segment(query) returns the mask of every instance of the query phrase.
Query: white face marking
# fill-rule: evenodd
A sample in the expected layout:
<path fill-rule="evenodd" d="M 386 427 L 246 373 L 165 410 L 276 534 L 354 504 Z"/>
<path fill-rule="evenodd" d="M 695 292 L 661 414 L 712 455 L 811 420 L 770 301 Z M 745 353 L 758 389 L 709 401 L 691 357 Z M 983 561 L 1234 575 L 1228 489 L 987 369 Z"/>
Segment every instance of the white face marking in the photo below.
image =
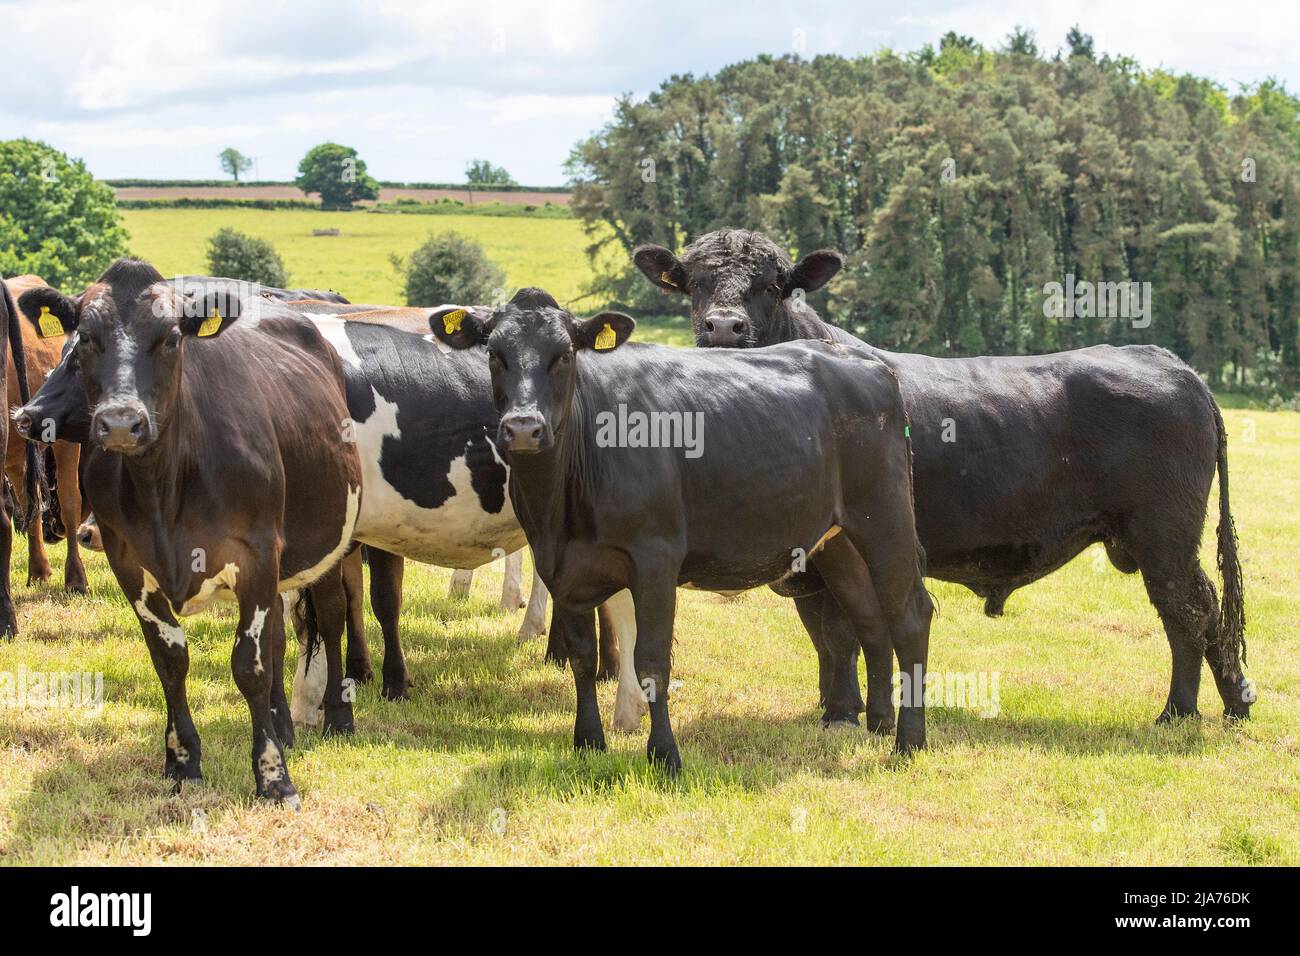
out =
<path fill-rule="evenodd" d="M 186 600 L 179 612 L 180 616 L 188 616 L 205 609 L 215 600 L 234 600 L 236 583 L 239 572 L 238 566 L 232 562 L 227 564 L 214 575 L 204 580 L 198 592 L 192 597 Z"/>
<path fill-rule="evenodd" d="M 629 590 L 624 589 L 611 597 L 605 605 L 611 616 L 619 646 L 620 668 L 614 715 L 611 721 L 611 728 L 617 731 L 633 732 L 639 727 L 642 717 L 648 710 L 648 704 L 639 684 L 635 667 L 635 649 L 637 632 L 634 601 Z"/>
<path fill-rule="evenodd" d="M 159 590 L 156 580 L 148 572 L 143 571 L 144 583 L 140 597 L 133 605 L 139 616 L 156 627 L 160 637 L 168 647 L 186 646 L 186 640 L 183 631 L 179 626 L 163 620 L 155 614 L 148 608 L 147 603 L 149 596 Z"/>
<path fill-rule="evenodd" d="M 322 574 L 336 563 L 350 547 L 352 542 L 361 500 L 361 486 L 348 489 L 344 520 L 341 532 L 340 542 L 324 559 L 313 566 L 287 579 L 282 580 L 279 585 L 279 591 L 296 589 L 316 581 Z"/>
<path fill-rule="evenodd" d="M 260 609 L 255 606 L 253 615 L 248 628 L 244 636 L 253 641 L 254 651 L 254 674 L 261 675 L 264 671 L 261 655 L 260 639 L 268 609 Z"/>
<path fill-rule="evenodd" d="M 264 785 L 281 780 L 285 774 L 285 769 L 279 752 L 273 742 L 268 737 L 263 751 L 258 760 L 259 775 Z"/>

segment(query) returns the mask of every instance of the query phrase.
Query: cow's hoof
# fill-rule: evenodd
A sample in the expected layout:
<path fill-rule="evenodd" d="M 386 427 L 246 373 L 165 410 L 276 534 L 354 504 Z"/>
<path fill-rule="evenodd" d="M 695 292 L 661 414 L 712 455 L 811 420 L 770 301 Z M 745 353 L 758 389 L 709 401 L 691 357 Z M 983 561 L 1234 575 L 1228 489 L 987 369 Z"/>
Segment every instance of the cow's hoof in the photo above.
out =
<path fill-rule="evenodd" d="M 1155 721 L 1156 725 L 1168 724 L 1188 720 L 1199 720 L 1201 715 L 1196 708 L 1188 710 L 1167 705 Z"/>
<path fill-rule="evenodd" d="M 591 750 L 604 751 L 608 748 L 601 727 L 597 726 L 589 731 L 579 731 L 575 729 L 574 740 L 574 747 L 576 751 L 586 751 Z"/>
<path fill-rule="evenodd" d="M 382 696 L 386 699 L 392 701 L 402 701 L 409 700 L 410 694 L 409 695 L 410 687 L 414 685 L 409 680 L 395 681 L 391 681 L 386 680 L 382 689 Z"/>
<path fill-rule="evenodd" d="M 80 595 L 88 595 L 88 584 L 83 580 L 81 581 L 75 581 L 65 582 L 64 589 L 66 593 Z"/>
<path fill-rule="evenodd" d="M 850 720 L 841 717 L 822 722 L 822 727 L 823 731 L 834 733 L 837 732 L 858 730 L 861 726 L 856 719 Z"/>
<path fill-rule="evenodd" d="M 287 778 L 266 783 L 258 793 L 260 798 L 272 803 L 278 804 L 292 810 L 297 811 L 301 809 L 301 801 L 295 787 Z"/>
<path fill-rule="evenodd" d="M 351 735 L 355 733 L 355 726 L 352 708 L 349 704 L 336 707 L 327 705 L 324 709 L 324 722 L 323 727 L 325 735 Z"/>
<path fill-rule="evenodd" d="M 373 669 L 369 663 L 364 661 L 360 662 L 348 662 L 346 665 L 345 676 L 361 684 L 366 684 L 371 682 L 374 677 Z"/>
<path fill-rule="evenodd" d="M 651 765 L 659 769 L 667 776 L 671 778 L 676 777 L 680 774 L 683 766 L 679 751 L 675 742 L 664 748 L 657 747 L 653 744 L 648 745 L 647 755 Z"/>
<path fill-rule="evenodd" d="M 910 758 L 920 751 L 926 749 L 926 742 L 923 737 L 918 740 L 897 740 L 894 751 L 895 755 L 901 758 L 906 759 Z"/>
<path fill-rule="evenodd" d="M 894 715 L 891 713 L 888 715 L 867 716 L 867 728 L 870 733 L 885 736 L 892 735 L 896 729 L 896 723 Z"/>

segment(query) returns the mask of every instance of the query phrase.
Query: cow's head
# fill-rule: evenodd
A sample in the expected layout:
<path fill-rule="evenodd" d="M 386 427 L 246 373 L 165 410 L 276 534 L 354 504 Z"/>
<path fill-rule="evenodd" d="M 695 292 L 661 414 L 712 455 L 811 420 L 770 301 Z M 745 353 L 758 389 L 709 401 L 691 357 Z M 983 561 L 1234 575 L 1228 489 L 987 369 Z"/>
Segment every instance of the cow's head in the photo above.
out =
<path fill-rule="evenodd" d="M 816 291 L 832 278 L 843 265 L 843 257 L 833 249 L 807 253 L 796 265 L 776 243 L 761 233 L 740 229 L 725 229 L 703 235 L 688 246 L 680 259 L 663 246 L 643 245 L 633 250 L 634 263 L 650 281 L 666 291 L 690 295 L 692 322 L 698 347 L 747 347 L 765 343 L 767 331 L 791 297 Z"/>
<path fill-rule="evenodd" d="M 584 320 L 577 320 L 542 289 L 525 288 L 486 320 L 465 307 L 445 306 L 433 311 L 429 321 L 436 338 L 458 350 L 486 343 L 494 397 L 499 416 L 498 445 L 505 450 L 522 454 L 549 450 L 572 408 L 579 352 L 590 349 L 597 354 L 615 349 L 629 338 L 636 324 L 632 318 L 621 313 L 605 312 Z"/>
<path fill-rule="evenodd" d="M 215 337 L 239 317 L 239 298 L 216 292 L 209 295 L 186 295 L 164 281 L 156 269 L 138 260 L 120 259 L 80 296 L 69 297 L 47 287 L 24 292 L 18 303 L 21 312 L 34 323 L 54 317 L 74 339 L 69 360 L 79 365 L 89 417 L 89 439 L 108 451 L 138 456 L 158 440 L 175 410 L 179 395 L 182 342 L 189 337 Z"/>
<path fill-rule="evenodd" d="M 14 428 L 27 440 L 47 443 L 56 439 L 72 442 L 84 442 L 90 439 L 90 418 L 87 408 L 86 394 L 76 351 L 76 334 L 64 343 L 60 362 L 48 373 L 44 382 L 27 404 L 13 411 Z"/>

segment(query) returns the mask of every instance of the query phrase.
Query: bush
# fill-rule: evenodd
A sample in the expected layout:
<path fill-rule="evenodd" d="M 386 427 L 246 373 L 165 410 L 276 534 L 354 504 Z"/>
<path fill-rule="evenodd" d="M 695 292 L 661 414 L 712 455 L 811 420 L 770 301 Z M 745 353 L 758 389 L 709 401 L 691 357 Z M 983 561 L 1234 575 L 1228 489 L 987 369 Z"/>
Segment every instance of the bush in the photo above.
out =
<path fill-rule="evenodd" d="M 112 188 L 94 180 L 81 161 L 72 161 L 64 154 L 43 143 L 24 139 L 0 142 L 0 275 L 34 273 L 55 287 L 79 287 L 90 283 L 116 258 L 126 254 L 127 233 L 121 223 Z"/>
<path fill-rule="evenodd" d="M 395 255 L 389 257 L 395 268 L 404 275 L 404 291 L 406 303 L 413 306 L 432 306 L 448 303 L 484 303 L 492 301 L 505 283 L 505 272 L 489 259 L 479 244 L 457 233 L 451 231 L 431 236 L 405 260 Z"/>
<path fill-rule="evenodd" d="M 247 235 L 228 227 L 220 230 L 209 239 L 207 258 L 209 274 L 259 283 L 264 286 L 282 288 L 287 286 L 287 275 L 282 258 L 268 241 Z"/>

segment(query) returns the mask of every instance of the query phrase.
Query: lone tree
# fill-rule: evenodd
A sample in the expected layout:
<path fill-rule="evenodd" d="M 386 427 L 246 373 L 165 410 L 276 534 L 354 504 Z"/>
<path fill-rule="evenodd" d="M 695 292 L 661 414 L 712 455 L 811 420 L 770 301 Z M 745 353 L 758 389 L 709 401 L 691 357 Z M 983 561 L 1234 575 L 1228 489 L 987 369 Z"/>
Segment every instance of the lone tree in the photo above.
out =
<path fill-rule="evenodd" d="M 227 227 L 210 236 L 207 252 L 208 274 L 259 283 L 264 286 L 283 287 L 287 285 L 287 277 L 283 261 L 270 242 Z"/>
<path fill-rule="evenodd" d="M 233 177 L 234 182 L 238 182 L 240 173 L 252 168 L 253 160 L 245 156 L 234 147 L 227 147 L 218 155 L 222 170 Z"/>
<path fill-rule="evenodd" d="M 365 161 L 359 160 L 356 149 L 333 143 L 323 143 L 311 149 L 299 164 L 296 185 L 305 193 L 319 193 L 323 207 L 327 209 L 350 210 L 358 200 L 379 198 L 379 187 L 377 181 L 367 174 Z"/>
<path fill-rule="evenodd" d="M 503 167 L 493 167 L 489 161 L 481 159 L 475 159 L 466 167 L 466 182 L 471 185 L 478 186 L 503 185 L 511 185 L 515 182 Z"/>
<path fill-rule="evenodd" d="M 389 257 L 393 265 L 404 277 L 404 292 L 407 305 L 431 306 L 449 303 L 481 304 L 493 301 L 504 288 L 505 272 L 489 259 L 479 244 L 457 233 L 450 231 L 431 236 L 405 260 L 394 254 Z"/>
<path fill-rule="evenodd" d="M 0 275 L 37 274 L 53 286 L 75 287 L 90 284 L 115 258 L 125 255 L 128 235 L 121 222 L 112 188 L 95 180 L 81 160 L 71 161 L 66 155 L 41 142 L 23 139 L 0 142 Z"/>

